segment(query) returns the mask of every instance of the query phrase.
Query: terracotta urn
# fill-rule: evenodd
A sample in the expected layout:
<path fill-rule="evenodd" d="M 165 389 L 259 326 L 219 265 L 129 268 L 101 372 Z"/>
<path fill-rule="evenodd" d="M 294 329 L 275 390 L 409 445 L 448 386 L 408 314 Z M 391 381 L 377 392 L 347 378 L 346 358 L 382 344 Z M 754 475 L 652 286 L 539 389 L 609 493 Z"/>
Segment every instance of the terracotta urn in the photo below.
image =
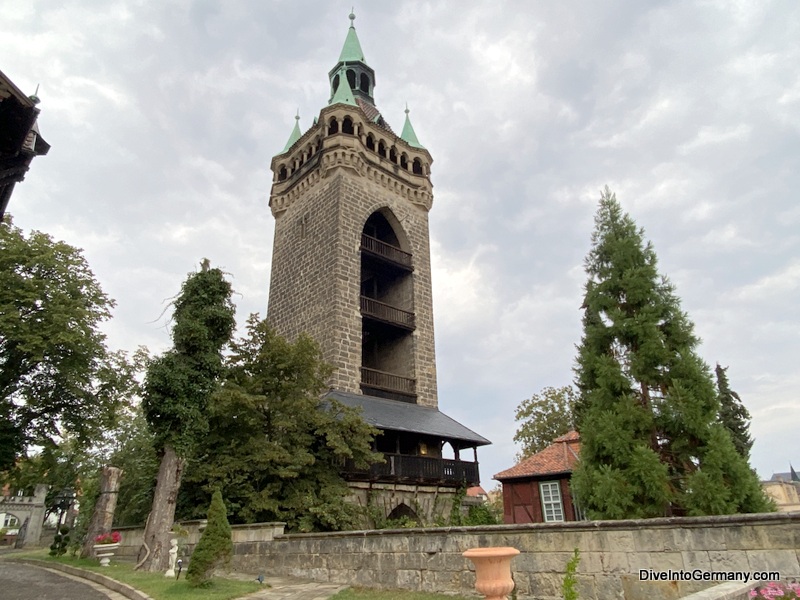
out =
<path fill-rule="evenodd" d="M 475 589 L 485 596 L 487 600 L 506 600 L 506 595 L 514 589 L 514 584 L 511 574 L 511 560 L 521 552 L 514 547 L 487 547 L 466 550 L 462 555 L 472 561 L 475 567 L 476 577 Z"/>

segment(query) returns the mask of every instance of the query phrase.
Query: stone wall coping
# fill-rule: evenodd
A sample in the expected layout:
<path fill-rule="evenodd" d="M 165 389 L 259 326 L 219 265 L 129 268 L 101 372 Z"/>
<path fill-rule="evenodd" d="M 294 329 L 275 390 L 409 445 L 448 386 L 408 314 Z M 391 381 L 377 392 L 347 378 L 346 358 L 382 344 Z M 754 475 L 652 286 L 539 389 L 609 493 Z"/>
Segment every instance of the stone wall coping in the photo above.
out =
<path fill-rule="evenodd" d="M 689 517 L 673 517 L 642 519 L 587 521 L 548 523 L 511 524 L 484 526 L 475 526 L 406 528 L 333 532 L 298 533 L 276 535 L 275 540 L 326 538 L 358 538 L 362 537 L 419 534 L 440 534 L 447 535 L 457 533 L 473 534 L 480 533 L 501 533 L 505 534 L 526 533 L 533 531 L 548 532 L 569 531 L 573 532 L 607 530 L 631 530 L 659 528 L 694 528 L 716 526 L 752 525 L 766 523 L 800 523 L 800 511 L 782 513 L 767 513 Z"/>

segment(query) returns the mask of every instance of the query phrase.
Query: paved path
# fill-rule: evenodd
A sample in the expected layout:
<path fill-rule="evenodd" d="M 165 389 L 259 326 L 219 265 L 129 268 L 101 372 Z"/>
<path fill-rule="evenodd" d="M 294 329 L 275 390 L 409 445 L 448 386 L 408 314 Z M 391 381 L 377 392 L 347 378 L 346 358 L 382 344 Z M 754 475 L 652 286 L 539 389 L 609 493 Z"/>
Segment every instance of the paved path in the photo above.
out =
<path fill-rule="evenodd" d="M 287 577 L 267 576 L 264 581 L 264 589 L 244 597 L 247 600 L 326 600 L 340 591 L 348 587 L 347 585 L 331 583 L 323 583 Z M 220 573 L 220 575 L 228 578 L 254 581 L 257 575 L 236 573 Z"/>
<path fill-rule="evenodd" d="M 127 600 L 124 596 L 89 581 L 75 577 L 65 573 L 32 565 L 4 561 L 0 561 L 0 598 L 6 600 Z"/>

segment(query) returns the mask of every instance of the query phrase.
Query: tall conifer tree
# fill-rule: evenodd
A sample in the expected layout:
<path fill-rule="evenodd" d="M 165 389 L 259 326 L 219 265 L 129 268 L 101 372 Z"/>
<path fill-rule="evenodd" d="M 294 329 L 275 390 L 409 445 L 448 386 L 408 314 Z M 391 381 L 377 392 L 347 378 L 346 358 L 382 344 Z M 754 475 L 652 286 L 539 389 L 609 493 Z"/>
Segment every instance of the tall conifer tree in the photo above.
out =
<path fill-rule="evenodd" d="M 718 363 L 715 370 L 720 407 L 719 420 L 729 431 L 737 451 L 743 457 L 748 461 L 753 441 L 749 433 L 749 426 L 750 416 L 749 412 L 744 406 L 738 394 L 730 388 L 727 376 L 727 367 L 723 368 Z"/>
<path fill-rule="evenodd" d="M 699 341 L 669 281 L 658 273 L 656 252 L 607 187 L 600 200 L 590 251 L 585 262 L 587 279 L 583 321 L 584 333 L 578 349 L 575 379 L 581 395 L 575 407 L 576 425 L 581 434 L 581 459 L 573 476 L 573 487 L 578 501 L 592 518 L 636 518 L 676 515 L 723 514 L 764 511 L 770 508 L 753 471 L 737 452 L 727 430 L 718 422 L 719 403 L 708 366 L 695 353 Z"/>

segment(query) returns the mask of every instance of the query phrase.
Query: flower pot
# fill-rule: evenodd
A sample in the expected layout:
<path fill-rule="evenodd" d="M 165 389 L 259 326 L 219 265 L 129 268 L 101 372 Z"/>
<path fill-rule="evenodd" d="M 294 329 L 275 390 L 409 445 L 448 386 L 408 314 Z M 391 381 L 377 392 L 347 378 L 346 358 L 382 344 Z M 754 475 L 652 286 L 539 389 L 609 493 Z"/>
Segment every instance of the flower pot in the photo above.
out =
<path fill-rule="evenodd" d="M 120 544 L 118 543 L 113 543 L 109 544 L 94 544 L 94 551 L 95 555 L 100 561 L 100 565 L 104 567 L 109 567 L 111 558 L 115 555 L 115 550 L 119 548 Z"/>
<path fill-rule="evenodd" d="M 476 577 L 475 589 L 485 596 L 487 600 L 506 600 L 506 595 L 514 589 L 514 584 L 511 574 L 511 560 L 521 552 L 513 547 L 490 547 L 486 548 L 476 548 L 465 551 L 462 555 L 472 561 L 475 567 Z"/>

